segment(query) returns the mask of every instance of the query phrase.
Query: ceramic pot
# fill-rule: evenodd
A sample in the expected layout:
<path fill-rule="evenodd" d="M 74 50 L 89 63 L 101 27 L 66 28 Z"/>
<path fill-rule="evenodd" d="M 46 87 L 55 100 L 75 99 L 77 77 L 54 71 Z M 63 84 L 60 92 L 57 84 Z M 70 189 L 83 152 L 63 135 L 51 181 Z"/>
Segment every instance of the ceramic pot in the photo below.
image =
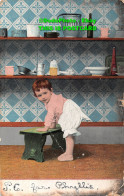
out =
<path fill-rule="evenodd" d="M 5 66 L 5 75 L 14 75 L 14 66 Z"/>
<path fill-rule="evenodd" d="M 3 37 L 7 37 L 7 28 L 0 28 L 0 36 Z"/>
<path fill-rule="evenodd" d="M 81 14 L 72 14 L 68 13 L 70 14 L 64 13 L 65 14 L 60 14 L 57 18 L 57 19 L 61 16 L 64 18 L 62 19 L 69 20 L 71 19 L 77 21 L 75 22 L 61 22 L 62 28 L 62 30 L 64 26 L 68 27 L 77 26 L 81 26 Z M 80 37 L 80 30 L 76 30 L 72 31 L 74 30 L 70 30 L 64 29 L 66 30 L 63 30 L 64 37 Z"/>
<path fill-rule="evenodd" d="M 56 38 L 60 35 L 59 34 L 58 32 L 44 32 L 44 38 Z"/>
<path fill-rule="evenodd" d="M 14 37 L 27 37 L 27 31 L 25 30 L 14 30 L 12 31 L 11 32 L 11 36 Z"/>
<path fill-rule="evenodd" d="M 28 24 L 27 27 L 27 37 L 40 37 L 40 32 L 39 25 L 37 24 Z"/>

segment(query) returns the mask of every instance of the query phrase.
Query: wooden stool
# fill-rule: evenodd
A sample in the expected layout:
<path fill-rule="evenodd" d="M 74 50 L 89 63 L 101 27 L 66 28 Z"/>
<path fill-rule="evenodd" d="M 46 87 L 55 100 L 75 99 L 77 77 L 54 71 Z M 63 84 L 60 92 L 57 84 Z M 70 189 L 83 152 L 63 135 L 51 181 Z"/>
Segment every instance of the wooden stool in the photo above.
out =
<path fill-rule="evenodd" d="M 64 150 L 65 151 L 66 146 L 65 139 L 63 137 L 63 133 L 59 125 L 57 125 L 55 129 L 50 129 L 46 132 L 38 132 L 37 129 L 42 127 L 37 127 L 20 131 L 20 134 L 24 134 L 25 148 L 24 152 L 22 156 L 22 159 L 29 160 L 29 159 L 33 159 L 37 161 L 38 162 L 42 162 L 44 161 L 43 148 L 46 141 L 47 134 L 48 135 L 50 135 L 53 141 L 52 147 L 58 149 L 56 148 L 60 148 Z"/>

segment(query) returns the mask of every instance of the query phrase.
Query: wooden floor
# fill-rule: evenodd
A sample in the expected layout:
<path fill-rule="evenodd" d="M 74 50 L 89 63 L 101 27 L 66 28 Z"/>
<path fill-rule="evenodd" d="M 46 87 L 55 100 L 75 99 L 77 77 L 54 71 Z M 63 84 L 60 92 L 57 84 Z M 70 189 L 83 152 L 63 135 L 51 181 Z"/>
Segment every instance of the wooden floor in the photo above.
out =
<path fill-rule="evenodd" d="M 45 162 L 40 163 L 33 160 L 22 160 L 21 157 L 24 150 L 24 146 L 0 146 L 0 153 L 1 175 L 1 179 L 58 179 L 123 179 L 124 161 L 123 163 L 124 157 L 124 145 L 86 145 L 76 144 L 74 152 L 74 161 L 68 162 L 59 162 L 56 157 L 63 153 L 59 150 L 54 150 L 49 146 L 45 146 L 44 150 Z"/>

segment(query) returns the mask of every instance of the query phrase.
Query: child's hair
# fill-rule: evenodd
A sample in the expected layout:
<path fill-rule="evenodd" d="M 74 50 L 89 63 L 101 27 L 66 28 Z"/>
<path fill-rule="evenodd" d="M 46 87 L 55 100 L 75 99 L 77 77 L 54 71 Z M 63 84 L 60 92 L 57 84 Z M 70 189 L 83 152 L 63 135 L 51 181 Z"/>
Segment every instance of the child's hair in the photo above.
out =
<path fill-rule="evenodd" d="M 32 89 L 34 93 L 34 96 L 36 96 L 35 91 L 40 91 L 40 89 L 42 89 L 46 88 L 50 90 L 51 92 L 52 84 L 46 79 L 39 79 L 35 81 L 32 86 Z"/>

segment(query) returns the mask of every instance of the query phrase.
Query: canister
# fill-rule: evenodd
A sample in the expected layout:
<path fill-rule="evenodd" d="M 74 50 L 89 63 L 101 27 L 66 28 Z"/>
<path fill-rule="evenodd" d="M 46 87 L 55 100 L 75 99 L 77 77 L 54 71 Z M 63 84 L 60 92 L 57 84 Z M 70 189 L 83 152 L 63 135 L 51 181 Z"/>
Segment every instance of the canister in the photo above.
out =
<path fill-rule="evenodd" d="M 27 24 L 27 37 L 40 37 L 40 32 L 39 25 L 37 24 Z"/>
<path fill-rule="evenodd" d="M 14 75 L 14 66 L 5 66 L 5 75 Z"/>
<path fill-rule="evenodd" d="M 70 30 L 71 27 L 76 26 L 81 26 L 81 14 L 74 14 L 68 13 L 65 13 L 58 15 L 57 19 L 59 19 L 60 16 L 62 16 L 64 20 L 62 21 L 64 22 L 61 22 L 62 29 L 63 31 L 64 37 L 80 37 L 80 30 Z M 66 27 L 66 29 L 63 29 L 63 27 Z M 69 22 L 66 22 L 67 21 Z"/>
<path fill-rule="evenodd" d="M 0 28 L 0 36 L 3 37 L 7 37 L 7 28 Z"/>
<path fill-rule="evenodd" d="M 45 65 L 42 63 L 38 63 L 37 70 L 37 75 L 44 75 L 45 74 L 44 69 L 45 69 Z"/>
<path fill-rule="evenodd" d="M 57 76 L 58 70 L 58 66 L 56 60 L 52 60 L 50 63 L 50 70 L 49 71 L 51 76 Z"/>
<path fill-rule="evenodd" d="M 27 31 L 25 30 L 12 30 L 11 32 L 11 36 L 14 37 L 27 37 Z"/>

